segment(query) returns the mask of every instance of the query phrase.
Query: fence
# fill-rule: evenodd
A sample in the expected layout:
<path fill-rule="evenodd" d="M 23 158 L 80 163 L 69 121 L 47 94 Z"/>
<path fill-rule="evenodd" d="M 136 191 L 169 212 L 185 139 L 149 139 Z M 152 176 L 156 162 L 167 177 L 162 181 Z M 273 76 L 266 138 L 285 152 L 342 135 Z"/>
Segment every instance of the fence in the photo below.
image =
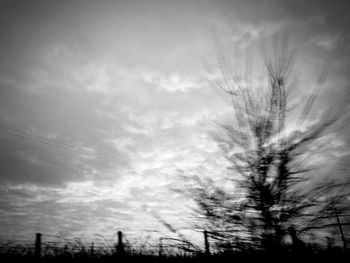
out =
<path fill-rule="evenodd" d="M 132 245 L 126 238 L 122 231 L 117 231 L 117 242 L 93 242 L 87 243 L 78 238 L 70 239 L 49 235 L 44 235 L 44 237 L 50 236 L 59 239 L 63 239 L 60 241 L 49 241 L 43 242 L 43 235 L 40 233 L 36 233 L 35 242 L 28 241 L 23 244 L 11 244 L 11 242 L 4 244 L 0 244 L 1 249 L 7 248 L 10 251 L 20 251 L 21 253 L 30 254 L 39 259 L 42 255 L 55 254 L 68 255 L 73 253 L 93 256 L 98 254 L 122 256 L 126 254 L 143 254 L 163 256 L 167 254 L 186 255 L 191 255 L 201 253 L 207 255 L 211 255 L 211 250 L 210 243 L 212 239 L 217 239 L 221 232 L 228 232 L 231 230 L 213 231 L 204 230 L 203 233 L 204 243 L 203 241 L 204 250 L 194 245 L 188 241 L 174 238 L 164 237 L 160 237 L 158 245 L 138 246 Z M 336 218 L 336 222 L 342 242 L 343 250 L 347 252 L 347 239 L 341 226 L 346 225 L 341 223 L 338 212 L 335 209 L 334 213 Z"/>
<path fill-rule="evenodd" d="M 53 255 L 68 256 L 73 255 L 90 256 L 107 255 L 111 256 L 136 255 L 153 255 L 157 256 L 176 255 L 189 256 L 195 253 L 201 253 L 200 249 L 196 248 L 189 242 L 174 238 L 164 237 L 159 238 L 159 244 L 136 245 L 129 242 L 122 231 L 118 231 L 116 242 L 106 240 L 102 241 L 87 242 L 79 238 L 65 238 L 48 234 L 36 233 L 34 242 L 29 240 L 25 240 L 21 242 L 12 241 L 0 243 L 0 253 L 29 255 L 34 257 L 39 258 L 45 255 Z"/>

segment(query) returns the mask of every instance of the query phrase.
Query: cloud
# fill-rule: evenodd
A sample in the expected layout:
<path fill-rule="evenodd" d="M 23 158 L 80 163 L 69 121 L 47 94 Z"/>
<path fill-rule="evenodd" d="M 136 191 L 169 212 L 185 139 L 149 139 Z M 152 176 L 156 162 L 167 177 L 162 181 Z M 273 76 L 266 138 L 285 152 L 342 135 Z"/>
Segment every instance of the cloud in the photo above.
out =
<path fill-rule="evenodd" d="M 277 33 L 282 31 L 286 26 L 286 21 L 282 20 L 278 21 L 265 21 L 258 23 L 244 22 L 234 19 L 228 24 L 226 20 L 225 22 L 220 18 L 215 19 L 211 19 L 211 23 L 214 30 L 216 39 L 215 40 L 219 42 L 230 41 L 229 45 L 233 45 L 239 49 L 239 50 L 243 50 L 249 47 L 253 44 L 262 39 L 268 39 Z"/>
<path fill-rule="evenodd" d="M 333 51 L 338 47 L 339 43 L 339 37 L 335 35 L 327 35 L 323 34 L 313 37 L 311 40 L 311 42 L 324 49 L 327 51 Z"/>
<path fill-rule="evenodd" d="M 190 90 L 203 88 L 205 86 L 205 82 L 198 77 L 193 77 L 185 76 L 179 73 L 172 73 L 168 76 L 154 70 L 143 70 L 141 73 L 142 80 L 156 87 L 159 91 L 176 92 L 183 92 L 185 93 L 190 91 Z"/>
<path fill-rule="evenodd" d="M 113 147 L 115 147 L 118 151 L 119 152 L 127 153 L 128 152 L 128 148 L 133 146 L 135 145 L 135 141 L 132 137 L 128 136 L 126 137 L 120 137 L 113 139 L 108 140 L 108 142 L 112 143 Z"/>
<path fill-rule="evenodd" d="M 320 113 L 326 103 L 336 106 L 334 96 L 344 94 L 348 81 L 347 72 L 348 58 L 335 49 L 340 29 L 347 30 L 343 21 L 347 16 L 336 18 L 336 12 L 325 15 L 327 7 L 339 9 L 332 4 L 296 3 L 283 2 L 277 5 L 275 1 L 260 3 L 241 1 L 215 3 L 203 2 L 176 1 L 162 5 L 118 1 L 96 5 L 92 2 L 82 4 L 78 1 L 57 4 L 45 3 L 23 3 L 14 8 L 13 3 L 4 5 L 6 15 L 0 16 L 0 33 L 4 35 L 0 52 L 3 63 L 0 69 L 0 124 L 6 127 L 0 129 L 0 143 L 3 150 L 0 155 L 0 218 L 1 232 L 9 236 L 15 232 L 31 238 L 35 232 L 75 235 L 100 233 L 110 235 L 112 231 L 122 230 L 139 237 L 142 229 L 167 231 L 148 211 L 156 211 L 174 226 L 183 225 L 189 213 L 185 208 L 189 201 L 170 190 L 182 183 L 181 176 L 201 176 L 211 178 L 219 183 L 227 173 L 227 165 L 216 144 L 207 133 L 209 129 L 216 129 L 212 121 L 225 119 L 229 110 L 207 83 L 208 76 L 201 73 L 203 56 L 210 65 L 216 65 L 215 52 L 210 45 L 210 25 L 216 27 L 221 37 L 226 37 L 237 45 L 241 56 L 246 55 L 242 50 L 287 28 L 291 29 L 293 43 L 312 42 L 297 68 L 310 78 L 295 91 L 296 98 L 309 94 L 312 80 L 317 78 L 313 72 L 326 53 L 345 63 L 337 63 L 340 77 L 331 79 L 336 87 L 341 84 L 341 90 L 329 88 L 316 109 Z M 332 157 L 346 158 L 347 150 L 335 142 Z M 237 60 L 234 70 L 243 68 Z M 342 136 L 345 145 L 349 143 L 349 138 Z M 316 52 L 318 61 L 310 59 Z"/>
<path fill-rule="evenodd" d="M 1 143 L 3 151 L 0 157 L 1 173 L 1 177 L 0 179 L 3 184 L 13 183 L 18 184 L 27 183 L 31 183 L 43 185 L 61 185 L 66 182 L 69 181 L 81 180 L 84 176 L 84 170 L 78 163 L 75 165 L 73 164 L 74 158 L 72 153 L 66 152 L 62 155 L 56 151 L 51 151 L 40 146 L 40 148 L 35 146 L 32 142 L 13 142 L 9 140 L 4 141 L 2 137 Z"/>

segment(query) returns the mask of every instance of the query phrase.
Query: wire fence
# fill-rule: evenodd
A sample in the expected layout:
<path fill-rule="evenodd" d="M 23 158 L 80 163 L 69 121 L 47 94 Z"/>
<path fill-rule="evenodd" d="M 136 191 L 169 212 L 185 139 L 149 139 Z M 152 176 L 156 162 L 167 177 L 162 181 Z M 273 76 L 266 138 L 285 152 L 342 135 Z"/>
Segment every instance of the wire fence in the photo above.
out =
<path fill-rule="evenodd" d="M 152 243 L 139 244 L 136 242 L 130 242 L 121 230 L 111 238 L 107 238 L 101 235 L 95 235 L 95 240 L 91 243 L 91 239 L 75 237 L 70 238 L 62 237 L 55 235 L 37 233 L 34 240 L 18 240 L 4 241 L 0 242 L 0 255 L 17 255 L 38 257 L 47 256 L 63 256 L 67 257 L 86 256 L 114 256 L 129 255 L 170 256 L 194 256 L 200 254 L 204 254 L 209 255 L 216 252 L 216 243 L 224 240 L 226 245 L 231 249 L 239 249 L 239 246 L 244 246 L 249 245 L 249 241 L 245 242 L 244 238 L 239 240 L 230 240 L 233 242 L 227 242 L 227 235 L 231 235 L 233 230 L 227 230 L 203 231 L 203 248 L 197 246 L 188 241 L 170 237 L 159 237 L 158 244 Z M 349 236 L 343 236 L 344 245 L 343 247 L 346 252 Z"/>
<path fill-rule="evenodd" d="M 105 255 L 153 255 L 157 256 L 172 255 L 190 256 L 201 252 L 200 250 L 194 249 L 194 246 L 188 242 L 173 238 L 159 238 L 159 244 L 145 244 L 141 245 L 130 242 L 120 230 L 118 233 L 117 240 L 104 238 L 103 236 L 99 236 L 100 240 L 92 241 L 88 239 L 78 238 L 67 238 L 46 234 L 37 233 L 34 240 L 13 240 L 0 242 L 0 254 L 13 254 L 27 256 L 29 255 L 38 257 L 45 256 L 51 256 L 88 255 L 92 256 Z"/>

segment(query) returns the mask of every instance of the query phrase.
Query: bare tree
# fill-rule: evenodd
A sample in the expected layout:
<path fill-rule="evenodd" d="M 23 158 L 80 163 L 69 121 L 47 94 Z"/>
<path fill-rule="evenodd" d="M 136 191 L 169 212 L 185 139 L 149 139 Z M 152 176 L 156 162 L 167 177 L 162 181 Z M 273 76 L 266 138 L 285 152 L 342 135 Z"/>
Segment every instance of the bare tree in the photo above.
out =
<path fill-rule="evenodd" d="M 344 202 L 348 195 L 349 185 L 346 181 L 342 181 L 335 171 L 326 178 L 320 175 L 320 171 L 312 166 L 312 158 L 321 147 L 321 142 L 325 140 L 338 128 L 345 111 L 348 101 L 334 108 L 321 118 L 312 121 L 308 118 L 317 98 L 319 89 L 325 79 L 326 69 L 322 74 L 314 90 L 304 103 L 296 107 L 291 104 L 288 97 L 290 81 L 295 56 L 293 52 L 283 48 L 276 52 L 274 58 L 264 58 L 267 79 L 253 84 L 253 75 L 245 74 L 246 78 L 241 78 L 232 72 L 228 59 L 224 53 L 219 53 L 220 78 L 212 82 L 213 87 L 223 93 L 228 100 L 235 120 L 230 123 L 219 123 L 221 133 L 214 136 L 220 146 L 229 164 L 229 170 L 235 183 L 235 190 L 227 191 L 213 183 L 198 180 L 196 189 L 190 193 L 198 205 L 198 211 L 206 220 L 206 226 L 218 243 L 224 246 L 239 248 L 247 244 L 257 246 L 266 250 L 283 246 L 290 239 L 296 248 L 301 244 L 301 240 L 309 234 L 321 236 L 337 224 L 334 214 L 335 208 L 341 211 L 349 207 Z M 296 109 L 301 110 L 293 130 L 287 121 L 290 114 L 295 114 Z"/>

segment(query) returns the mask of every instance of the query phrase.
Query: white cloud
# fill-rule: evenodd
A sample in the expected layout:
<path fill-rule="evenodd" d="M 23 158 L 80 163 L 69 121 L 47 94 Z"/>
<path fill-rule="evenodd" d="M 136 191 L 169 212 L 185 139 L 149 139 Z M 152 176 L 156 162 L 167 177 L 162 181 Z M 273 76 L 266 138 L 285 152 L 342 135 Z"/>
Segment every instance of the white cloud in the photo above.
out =
<path fill-rule="evenodd" d="M 334 35 L 326 34 L 322 34 L 317 36 L 312 37 L 310 41 L 316 45 L 326 50 L 327 51 L 332 51 L 336 49 L 338 45 L 339 39 L 339 37 Z"/>
<path fill-rule="evenodd" d="M 115 147 L 119 152 L 126 153 L 128 152 L 128 148 L 135 145 L 135 141 L 132 137 L 128 136 L 122 136 L 124 137 L 120 137 L 112 139 L 106 140 L 109 142 L 113 145 L 114 149 Z"/>
<path fill-rule="evenodd" d="M 182 74 L 175 72 L 168 75 L 163 74 L 158 71 L 152 70 L 142 70 L 140 74 L 141 75 L 141 79 L 145 82 L 153 85 L 160 91 L 175 92 L 179 91 L 184 92 L 189 92 L 190 90 L 203 88 L 205 86 L 205 82 L 199 77 L 193 77 L 185 76 Z"/>
<path fill-rule="evenodd" d="M 107 71 L 107 70 L 106 66 L 92 64 L 87 67 L 85 72 L 85 76 L 82 75 L 84 74 L 76 74 L 80 77 L 83 76 L 82 83 L 86 83 L 86 89 L 89 91 L 100 92 L 105 93 L 109 91 L 111 87 L 111 78 Z"/>

